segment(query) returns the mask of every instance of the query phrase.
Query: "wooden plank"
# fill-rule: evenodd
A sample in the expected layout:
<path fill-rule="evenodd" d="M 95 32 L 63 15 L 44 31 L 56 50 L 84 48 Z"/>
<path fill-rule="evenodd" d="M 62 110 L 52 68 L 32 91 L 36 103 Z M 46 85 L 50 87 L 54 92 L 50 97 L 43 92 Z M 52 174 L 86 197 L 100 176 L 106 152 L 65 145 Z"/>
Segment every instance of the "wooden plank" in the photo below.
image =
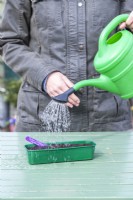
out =
<path fill-rule="evenodd" d="M 110 132 L 112 133 L 76 133 L 50 134 L 40 133 L 36 134 L 30 133 L 27 134 L 42 141 L 58 141 L 85 140 L 87 139 L 92 140 L 97 143 L 94 160 L 82 161 L 75 162 L 59 163 L 36 165 L 29 165 L 27 161 L 27 155 L 24 146 L 27 142 L 25 140 L 26 133 L 21 134 L 19 133 L 2 133 L 1 137 L 3 141 L 1 147 L 1 179 L 2 191 L 1 198 L 8 200 L 9 199 L 17 200 L 30 199 L 67 199 L 75 199 L 104 200 L 102 199 L 111 200 L 133 200 L 133 132 L 128 132 L 116 133 Z"/>

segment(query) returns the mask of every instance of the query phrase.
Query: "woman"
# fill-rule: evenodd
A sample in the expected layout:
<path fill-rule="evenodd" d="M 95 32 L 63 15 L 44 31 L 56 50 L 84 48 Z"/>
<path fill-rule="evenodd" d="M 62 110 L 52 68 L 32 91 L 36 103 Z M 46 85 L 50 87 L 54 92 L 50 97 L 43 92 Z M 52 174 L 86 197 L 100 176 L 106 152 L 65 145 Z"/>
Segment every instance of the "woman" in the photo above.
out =
<path fill-rule="evenodd" d="M 6 1 L 3 18 L 0 30 L 1 40 L 0 39 L 1 54 L 6 64 L 22 77 L 22 83 L 18 97 L 18 103 L 17 126 L 16 131 L 44 131 L 41 125 L 40 117 L 43 111 L 50 101 L 52 96 L 55 96 L 65 91 L 75 83 L 81 80 L 99 76 L 95 70 L 93 64 L 93 60 L 97 50 L 98 39 L 102 30 L 113 18 L 122 13 L 130 13 L 133 9 L 133 0 L 87 0 L 15 0 Z M 69 98 L 67 105 L 69 107 L 71 116 L 71 126 L 70 131 L 121 131 L 131 129 L 131 115 L 128 101 L 122 99 L 116 95 L 98 89 L 94 87 L 85 88 L 79 96 L 72 94 Z M 131 13 L 127 21 L 121 24 L 120 28 L 128 28 L 133 30 L 133 13 Z"/>

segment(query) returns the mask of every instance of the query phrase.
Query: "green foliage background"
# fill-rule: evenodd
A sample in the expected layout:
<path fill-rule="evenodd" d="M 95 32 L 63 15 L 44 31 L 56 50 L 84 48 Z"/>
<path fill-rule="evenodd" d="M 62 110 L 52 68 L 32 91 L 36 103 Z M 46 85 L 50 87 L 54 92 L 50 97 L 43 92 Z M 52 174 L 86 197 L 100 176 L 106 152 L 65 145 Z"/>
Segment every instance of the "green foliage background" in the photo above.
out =
<path fill-rule="evenodd" d="M 14 105 L 16 108 L 17 104 L 17 98 L 19 89 L 21 84 L 21 80 L 20 79 L 18 80 L 12 80 L 4 81 L 4 86 L 6 90 L 5 96 L 5 100 L 10 103 Z"/>

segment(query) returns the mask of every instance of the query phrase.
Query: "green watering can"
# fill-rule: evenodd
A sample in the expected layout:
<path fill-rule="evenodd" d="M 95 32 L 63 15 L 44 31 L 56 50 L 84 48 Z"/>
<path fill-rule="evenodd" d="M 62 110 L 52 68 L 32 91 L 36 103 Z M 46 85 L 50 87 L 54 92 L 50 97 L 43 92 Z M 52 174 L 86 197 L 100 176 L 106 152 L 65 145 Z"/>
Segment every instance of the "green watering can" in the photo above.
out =
<path fill-rule="evenodd" d="M 101 74 L 99 78 L 93 79 L 83 80 L 77 83 L 71 88 L 64 93 L 54 97 L 53 99 L 60 102 L 68 102 L 68 96 L 83 87 L 88 86 L 94 86 L 100 89 L 105 90 L 118 95 L 122 97 L 121 98 L 125 99 L 132 98 L 133 96 L 133 35 L 130 31 L 126 30 L 119 31 L 109 38 L 108 39 L 109 36 L 116 27 L 121 23 L 127 20 L 127 19 L 129 15 L 127 14 L 122 14 L 113 19 L 103 30 L 100 36 L 99 41 L 99 49 L 94 59 L 94 64 L 96 71 L 100 73 Z"/>

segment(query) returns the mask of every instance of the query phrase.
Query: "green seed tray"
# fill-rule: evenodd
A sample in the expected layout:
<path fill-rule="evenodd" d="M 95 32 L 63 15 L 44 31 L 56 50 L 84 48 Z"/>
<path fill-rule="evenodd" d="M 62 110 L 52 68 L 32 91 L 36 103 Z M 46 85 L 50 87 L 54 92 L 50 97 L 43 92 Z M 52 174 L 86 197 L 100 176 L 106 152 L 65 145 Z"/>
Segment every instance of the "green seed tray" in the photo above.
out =
<path fill-rule="evenodd" d="M 37 147 L 38 146 L 31 144 L 25 145 L 25 147 L 27 151 L 29 164 L 33 165 L 38 164 L 44 164 L 51 163 L 64 162 L 79 161 L 84 160 L 93 159 L 94 155 L 95 148 L 96 144 L 94 142 L 90 141 L 72 141 L 70 142 L 63 142 L 51 143 L 47 143 L 49 146 L 56 145 L 56 148 L 38 149 L 33 149 Z M 65 145 L 64 147 L 60 147 L 60 145 Z"/>

